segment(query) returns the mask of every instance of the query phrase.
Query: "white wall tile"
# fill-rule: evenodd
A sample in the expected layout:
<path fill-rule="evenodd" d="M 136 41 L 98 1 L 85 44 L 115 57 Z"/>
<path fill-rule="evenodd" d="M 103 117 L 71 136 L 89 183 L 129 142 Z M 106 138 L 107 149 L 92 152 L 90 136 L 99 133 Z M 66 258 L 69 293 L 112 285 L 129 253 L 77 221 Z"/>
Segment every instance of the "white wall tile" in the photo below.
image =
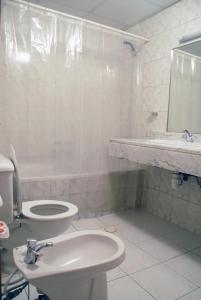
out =
<path fill-rule="evenodd" d="M 160 193 L 158 201 L 158 215 L 162 218 L 163 218 L 168 221 L 170 221 L 171 212 L 172 208 L 173 197 L 170 195 L 162 193 Z"/>

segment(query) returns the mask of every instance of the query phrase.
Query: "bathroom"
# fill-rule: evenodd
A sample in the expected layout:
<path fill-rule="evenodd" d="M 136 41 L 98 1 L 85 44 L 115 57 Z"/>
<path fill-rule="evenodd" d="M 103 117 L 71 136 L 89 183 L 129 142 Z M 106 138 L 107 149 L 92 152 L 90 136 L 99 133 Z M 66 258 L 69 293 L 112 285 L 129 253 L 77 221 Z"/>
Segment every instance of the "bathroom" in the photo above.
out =
<path fill-rule="evenodd" d="M 0 217 L 9 236 L 0 239 L 3 271 L 2 276 L 2 299 L 33 300 L 37 299 L 66 300 L 147 300 L 201 300 L 201 152 L 200 97 L 201 17 L 201 0 L 61 0 L 57 1 L 47 0 L 1 0 L 0 53 Z M 32 264 L 27 260 L 26 249 L 27 239 L 46 240 L 46 246 L 41 251 Z M 14 189 L 10 194 L 6 191 L 5 174 L 11 191 L 14 183 Z M 118 249 L 118 256 L 110 256 L 115 244 Z M 61 272 L 62 267 L 72 265 L 73 279 L 68 268 Z M 62 224 L 58 216 L 63 213 L 67 216 Z M 82 258 L 77 265 L 73 253 Z M 67 290 L 62 295 L 62 282 Z M 13 295 L 12 291 L 19 291 L 19 295 Z"/>

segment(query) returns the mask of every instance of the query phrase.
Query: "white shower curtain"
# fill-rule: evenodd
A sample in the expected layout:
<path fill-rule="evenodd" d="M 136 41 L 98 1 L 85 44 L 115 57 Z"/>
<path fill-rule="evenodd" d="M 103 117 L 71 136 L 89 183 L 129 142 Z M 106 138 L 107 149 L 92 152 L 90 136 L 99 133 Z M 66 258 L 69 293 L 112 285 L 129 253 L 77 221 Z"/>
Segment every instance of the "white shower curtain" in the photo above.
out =
<path fill-rule="evenodd" d="M 129 47 L 123 44 L 124 37 L 68 16 L 23 2 L 18 1 L 2 0 L 1 36 L 0 53 L 0 84 L 1 90 L 0 99 L 1 103 L 0 108 L 0 143 L 2 152 L 7 153 L 10 142 L 15 146 L 23 176 L 44 176 L 98 172 L 117 171 L 122 167 L 122 163 L 108 156 L 107 147 L 110 137 L 130 137 L 133 75 L 134 70 L 133 65 L 135 57 Z"/>

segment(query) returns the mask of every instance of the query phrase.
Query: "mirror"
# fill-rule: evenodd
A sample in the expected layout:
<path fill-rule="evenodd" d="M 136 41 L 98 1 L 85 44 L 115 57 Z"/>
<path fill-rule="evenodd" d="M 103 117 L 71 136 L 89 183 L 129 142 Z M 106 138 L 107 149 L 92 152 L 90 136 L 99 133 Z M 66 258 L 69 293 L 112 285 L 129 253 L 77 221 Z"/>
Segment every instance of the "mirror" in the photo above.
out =
<path fill-rule="evenodd" d="M 201 40 L 186 44 L 177 48 L 173 49 L 171 55 L 171 78 L 170 82 L 169 105 L 168 122 L 168 126 L 167 130 L 173 132 L 183 132 L 184 129 L 188 129 L 191 133 L 201 133 Z"/>

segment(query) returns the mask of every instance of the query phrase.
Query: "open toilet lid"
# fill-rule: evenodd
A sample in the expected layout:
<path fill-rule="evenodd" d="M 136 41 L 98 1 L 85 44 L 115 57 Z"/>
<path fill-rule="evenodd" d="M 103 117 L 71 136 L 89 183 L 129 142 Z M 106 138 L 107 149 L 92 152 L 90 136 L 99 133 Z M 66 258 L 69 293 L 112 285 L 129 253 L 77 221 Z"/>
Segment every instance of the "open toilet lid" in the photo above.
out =
<path fill-rule="evenodd" d="M 13 145 L 10 145 L 10 159 L 12 162 L 14 166 L 13 186 L 13 199 L 14 203 L 17 208 L 17 211 L 19 215 L 22 213 L 22 204 L 20 190 L 20 180 L 19 175 L 18 166 L 15 149 Z"/>

